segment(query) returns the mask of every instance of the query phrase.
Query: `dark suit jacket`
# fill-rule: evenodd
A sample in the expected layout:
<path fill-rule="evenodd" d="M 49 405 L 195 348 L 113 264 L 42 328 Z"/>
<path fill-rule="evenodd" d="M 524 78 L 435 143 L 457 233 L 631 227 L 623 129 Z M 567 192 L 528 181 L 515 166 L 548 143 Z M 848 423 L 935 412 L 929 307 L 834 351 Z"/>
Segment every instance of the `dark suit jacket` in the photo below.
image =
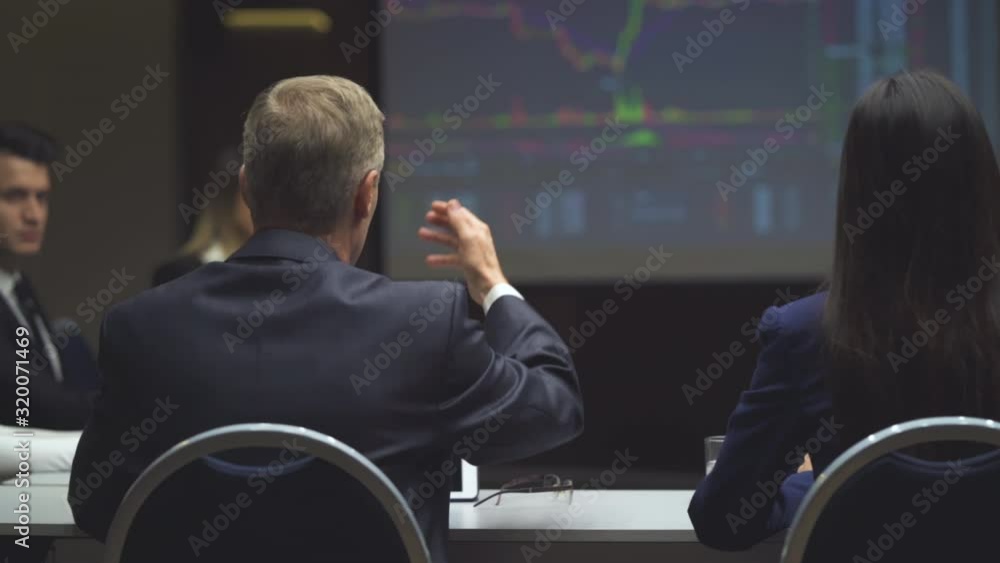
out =
<path fill-rule="evenodd" d="M 56 379 L 52 364 L 44 352 L 40 335 L 29 334 L 29 365 L 22 366 L 30 370 L 27 401 L 15 405 L 17 385 L 16 375 L 25 375 L 24 371 L 15 372 L 15 362 L 23 359 L 16 352 L 21 349 L 16 344 L 16 330 L 21 325 L 5 300 L 0 299 L 0 357 L 5 366 L 9 366 L 0 377 L 0 393 L 9 400 L 10 408 L 0 409 L 0 424 L 12 426 L 16 424 L 17 409 L 28 405 L 28 427 L 64 430 L 74 430 L 83 428 L 91 412 L 96 372 L 94 361 L 89 348 L 79 334 L 79 327 L 70 323 L 57 323 L 54 328 L 35 294 L 35 300 L 39 305 L 48 331 L 59 354 L 63 377 L 62 383 Z M 77 330 L 70 332 L 65 328 L 71 325 Z"/>
<path fill-rule="evenodd" d="M 156 287 L 189 273 L 204 264 L 198 256 L 190 255 L 184 255 L 175 258 L 157 267 L 152 276 L 152 285 Z"/>
<path fill-rule="evenodd" d="M 805 454 L 810 454 L 814 471 L 820 472 L 847 447 L 838 440 L 839 422 L 833 419 L 831 398 L 825 388 L 821 356 L 824 338 L 821 323 L 826 294 L 820 293 L 780 307 L 770 307 L 763 316 L 758 331 L 762 347 L 749 389 L 743 393 L 729 420 L 721 453 L 713 470 L 698 486 L 689 507 L 689 514 L 700 542 L 710 546 L 728 550 L 746 549 L 788 526 L 812 481 L 813 472 L 795 473 Z"/>
<path fill-rule="evenodd" d="M 112 515 L 130 484 L 152 460 L 179 441 L 205 430 L 234 423 L 270 422 L 304 426 L 345 441 L 381 467 L 411 503 L 435 561 L 446 561 L 450 483 L 435 487 L 429 499 L 422 500 L 431 476 L 460 456 L 477 465 L 504 462 L 535 455 L 565 443 L 583 431 L 583 412 L 579 385 L 569 351 L 552 328 L 524 301 L 507 295 L 494 302 L 483 324 L 468 319 L 467 289 L 451 282 L 399 282 L 343 263 L 319 240 L 293 231 L 269 230 L 257 233 L 225 263 L 208 263 L 189 275 L 143 293 L 110 309 L 103 321 L 99 359 L 103 380 L 102 395 L 79 443 L 73 468 L 73 484 L 119 449 L 125 461 L 83 502 L 69 496 L 77 525 L 95 537 L 104 538 Z M 127 435 L 132 427 L 151 417 L 160 419 L 143 442 Z"/>

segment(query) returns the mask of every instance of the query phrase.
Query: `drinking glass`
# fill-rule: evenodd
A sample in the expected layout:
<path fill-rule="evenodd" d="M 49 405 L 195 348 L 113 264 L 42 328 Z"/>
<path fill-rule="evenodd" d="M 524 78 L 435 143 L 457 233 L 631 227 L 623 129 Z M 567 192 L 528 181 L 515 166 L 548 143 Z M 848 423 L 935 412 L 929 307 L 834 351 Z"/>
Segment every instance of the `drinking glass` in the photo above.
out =
<path fill-rule="evenodd" d="M 718 435 L 706 437 L 704 441 L 705 455 L 705 471 L 706 475 L 710 473 L 714 467 L 722 447 L 724 439 L 724 435 Z"/>

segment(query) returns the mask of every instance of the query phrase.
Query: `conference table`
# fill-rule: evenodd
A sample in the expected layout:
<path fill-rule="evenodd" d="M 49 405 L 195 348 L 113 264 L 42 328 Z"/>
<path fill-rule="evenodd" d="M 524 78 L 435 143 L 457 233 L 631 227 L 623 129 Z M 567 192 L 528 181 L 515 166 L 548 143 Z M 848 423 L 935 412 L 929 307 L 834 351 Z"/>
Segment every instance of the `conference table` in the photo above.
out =
<path fill-rule="evenodd" d="M 491 500 L 475 508 L 472 502 L 452 502 L 450 512 L 450 563 L 530 562 L 542 557 L 546 563 L 569 561 L 577 563 L 626 561 L 640 563 L 645 561 L 697 563 L 702 562 L 778 562 L 782 538 L 773 538 L 749 551 L 733 553 L 712 550 L 698 543 L 686 511 L 693 490 L 587 490 L 573 492 L 572 500 L 567 493 L 507 494 L 498 505 Z M 20 493 L 30 493 L 31 537 L 55 537 L 55 563 L 86 563 L 99 561 L 101 546 L 74 525 L 67 497 L 69 475 L 64 473 L 33 474 L 30 488 L 16 488 L 9 480 L 0 486 L 0 541 L 13 541 L 15 520 L 13 509 Z M 480 494 L 487 495 L 493 491 L 485 490 Z"/>

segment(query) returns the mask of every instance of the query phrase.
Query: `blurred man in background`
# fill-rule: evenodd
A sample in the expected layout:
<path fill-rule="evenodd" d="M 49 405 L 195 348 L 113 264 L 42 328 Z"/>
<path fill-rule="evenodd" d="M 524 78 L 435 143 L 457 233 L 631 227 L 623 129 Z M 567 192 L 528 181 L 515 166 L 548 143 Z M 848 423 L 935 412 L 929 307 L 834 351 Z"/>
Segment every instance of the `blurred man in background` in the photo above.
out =
<path fill-rule="evenodd" d="M 29 126 L 15 123 L 0 123 L 0 299 L 0 360 L 5 367 L 0 375 L 0 392 L 4 406 L 0 410 L 0 480 L 14 478 L 16 487 L 27 487 L 33 473 L 69 471 L 80 433 L 92 409 L 92 396 L 96 391 L 96 369 L 92 357 L 75 324 L 64 324 L 55 330 L 22 268 L 25 260 L 41 253 L 48 218 L 51 181 L 49 166 L 56 158 L 55 142 L 45 134 Z M 44 560 L 51 542 L 43 538 L 31 538 L 31 550 L 7 542 L 0 550 L 0 555 L 12 563 Z"/>
<path fill-rule="evenodd" d="M 11 407 L 0 409 L 0 425 L 60 430 L 78 430 L 83 428 L 92 408 L 90 396 L 94 390 L 96 369 L 91 358 L 77 332 L 69 334 L 54 329 L 32 285 L 22 270 L 25 259 L 38 255 L 42 249 L 49 212 L 51 185 L 49 166 L 56 157 L 55 143 L 47 135 L 28 126 L 19 124 L 0 124 L 0 298 L 0 328 L 4 336 L 0 343 L 0 356 L 10 368 L 0 379 L 3 395 Z M 27 391 L 18 391 L 17 375 L 28 375 Z M 36 470 L 39 461 L 37 449 L 33 454 Z M 15 398 L 25 398 L 16 405 L 24 410 L 15 409 Z M 15 372 L 14 365 L 23 367 Z"/>

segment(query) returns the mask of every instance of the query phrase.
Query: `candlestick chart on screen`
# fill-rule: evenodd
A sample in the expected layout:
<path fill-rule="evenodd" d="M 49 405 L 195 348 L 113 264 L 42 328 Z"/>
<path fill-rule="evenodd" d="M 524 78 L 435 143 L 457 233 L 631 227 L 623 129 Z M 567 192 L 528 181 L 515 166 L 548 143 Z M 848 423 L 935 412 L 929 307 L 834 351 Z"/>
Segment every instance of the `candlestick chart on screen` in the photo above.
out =
<path fill-rule="evenodd" d="M 993 131 L 996 127 L 996 8 L 986 2 L 928 2 L 908 14 L 899 2 L 874 0 L 658 0 L 515 1 L 405 0 L 383 31 L 380 103 L 386 114 L 387 267 L 398 277 L 425 277 L 424 255 L 432 248 L 414 235 L 431 200 L 457 197 L 489 223 L 512 278 L 537 279 L 618 278 L 649 254 L 649 247 L 670 246 L 677 262 L 657 273 L 662 276 L 807 275 L 819 274 L 829 260 L 840 145 L 850 107 L 871 82 L 904 68 L 932 67 L 952 77 L 978 104 Z"/>

